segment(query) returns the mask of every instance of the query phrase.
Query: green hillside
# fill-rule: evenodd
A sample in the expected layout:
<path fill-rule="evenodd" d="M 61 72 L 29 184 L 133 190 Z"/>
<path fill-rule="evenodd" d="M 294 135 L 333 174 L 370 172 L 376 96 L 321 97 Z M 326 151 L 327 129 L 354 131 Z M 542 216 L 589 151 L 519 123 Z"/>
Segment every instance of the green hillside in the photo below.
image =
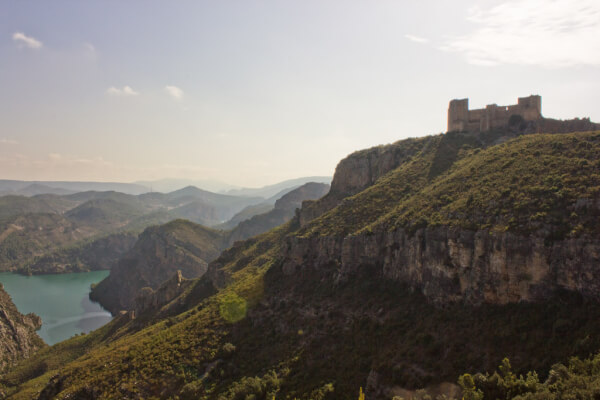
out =
<path fill-rule="evenodd" d="M 432 305 L 425 296 L 405 284 L 384 278 L 376 269 L 366 267 L 347 281 L 337 281 L 339 265 L 332 261 L 315 268 L 308 263 L 293 274 L 283 268 L 282 255 L 294 238 L 371 234 L 379 230 L 405 229 L 409 232 L 427 226 L 448 226 L 469 231 L 480 229 L 511 232 L 517 235 L 540 235 L 551 242 L 574 236 L 591 240 L 596 237 L 600 133 L 586 133 L 524 136 L 493 146 L 479 136 L 455 134 L 406 141 L 419 149 L 365 190 L 341 201 L 338 205 L 301 229 L 298 219 L 223 252 L 204 277 L 187 283 L 183 292 L 174 299 L 131 320 L 125 314 L 98 331 L 61 343 L 22 363 L 1 379 L 10 398 L 27 400 L 43 390 L 60 398 L 265 399 L 354 399 L 362 386 L 372 398 L 390 398 L 402 392 L 457 382 L 462 373 L 492 372 L 508 356 L 517 375 L 535 369 L 544 384 L 538 382 L 539 398 L 562 387 L 576 387 L 583 393 L 593 393 L 598 378 L 597 361 L 572 361 L 570 368 L 552 367 L 559 362 L 567 362 L 570 356 L 587 357 L 600 350 L 600 303 L 575 292 L 558 291 L 542 302 L 474 305 L 459 303 Z M 497 379 L 491 383 L 479 377 L 472 384 L 461 378 L 467 396 L 493 392 Z M 512 398 L 520 393 L 512 391 L 501 398 Z"/>

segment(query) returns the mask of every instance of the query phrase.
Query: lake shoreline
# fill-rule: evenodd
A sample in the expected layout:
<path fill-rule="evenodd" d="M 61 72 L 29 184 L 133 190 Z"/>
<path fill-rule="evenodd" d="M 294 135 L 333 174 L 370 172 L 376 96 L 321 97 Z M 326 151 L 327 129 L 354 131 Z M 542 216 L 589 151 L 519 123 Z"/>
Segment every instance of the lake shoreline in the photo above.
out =
<path fill-rule="evenodd" d="M 108 275 L 108 270 L 100 271 L 74 272 L 59 274 L 47 274 L 25 275 L 14 272 L 0 272 L 0 280 L 5 290 L 11 297 L 19 312 L 23 314 L 34 313 L 42 319 L 42 327 L 36 332 L 47 344 L 52 345 L 76 335 L 87 333 L 100 327 L 109 322 L 113 317 L 111 313 L 102 308 L 100 304 L 89 299 L 91 285 L 98 283 Z"/>

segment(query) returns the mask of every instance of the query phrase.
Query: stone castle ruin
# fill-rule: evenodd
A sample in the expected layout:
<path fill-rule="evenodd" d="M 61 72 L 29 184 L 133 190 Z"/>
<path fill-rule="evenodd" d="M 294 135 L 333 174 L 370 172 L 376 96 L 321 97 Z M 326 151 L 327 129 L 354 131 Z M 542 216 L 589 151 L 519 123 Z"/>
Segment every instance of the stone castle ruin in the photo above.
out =
<path fill-rule="evenodd" d="M 502 106 L 491 104 L 482 109 L 469 110 L 468 105 L 468 98 L 464 99 L 457 99 L 450 101 L 448 112 L 448 132 L 456 131 L 471 132 L 484 132 L 492 129 L 505 127 L 525 121 L 538 121 L 543 119 L 541 112 L 541 96 L 537 95 L 532 95 L 528 97 L 518 98 L 518 102 L 516 105 Z"/>

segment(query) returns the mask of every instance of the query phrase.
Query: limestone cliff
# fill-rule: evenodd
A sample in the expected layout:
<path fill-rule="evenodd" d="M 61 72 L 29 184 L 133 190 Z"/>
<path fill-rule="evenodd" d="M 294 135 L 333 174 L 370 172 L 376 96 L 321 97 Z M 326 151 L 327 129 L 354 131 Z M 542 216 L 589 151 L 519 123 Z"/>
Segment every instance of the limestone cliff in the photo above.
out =
<path fill-rule="evenodd" d="M 299 221 L 302 226 L 338 205 L 342 199 L 356 194 L 374 184 L 379 178 L 406 162 L 428 145 L 430 140 L 408 139 L 384 146 L 379 146 L 353 153 L 340 161 L 336 168 L 329 193 L 324 197 L 316 201 L 306 200 L 302 205 L 299 215 Z"/>
<path fill-rule="evenodd" d="M 345 199 L 323 217 L 313 220 L 309 210 L 323 201 L 307 205 L 298 215 L 303 229 L 288 237 L 282 251 L 283 271 L 291 275 L 303 269 L 326 271 L 335 282 L 350 279 L 358 270 L 366 268 L 385 278 L 407 284 L 419 289 L 431 300 L 438 302 L 458 301 L 500 303 L 543 300 L 557 290 L 569 290 L 600 301 L 599 269 L 600 243 L 597 220 L 600 215 L 600 197 L 597 189 L 599 134 L 528 135 L 483 151 L 470 151 L 475 135 L 445 135 L 424 145 L 417 156 L 405 158 L 401 166 L 355 196 Z M 340 163 L 333 181 L 331 193 L 350 192 L 368 184 L 372 172 L 386 170 L 366 153 L 356 153 Z"/>
<path fill-rule="evenodd" d="M 560 289 L 572 290 L 600 301 L 600 270 L 596 267 L 600 259 L 600 240 L 588 237 L 567 239 L 547 245 L 542 237 L 516 235 L 509 232 L 501 233 L 484 230 L 472 231 L 448 227 L 423 228 L 410 235 L 402 229 L 340 237 L 288 238 L 282 267 L 285 274 L 292 275 L 306 268 L 331 272 L 329 266 L 336 265 L 335 272 L 329 278 L 337 282 L 352 279 L 362 269 L 375 270 L 378 276 L 410 285 L 421 290 L 426 297 L 435 302 L 462 301 L 473 303 L 486 302 L 500 304 L 523 301 L 541 301 Z"/>
<path fill-rule="evenodd" d="M 23 315 L 19 312 L 8 294 L 0 283 L 0 372 L 4 370 L 12 364 L 21 359 L 30 357 L 39 349 L 45 346 L 42 340 L 35 331 L 41 327 L 41 320 L 37 315 L 31 314 Z"/>

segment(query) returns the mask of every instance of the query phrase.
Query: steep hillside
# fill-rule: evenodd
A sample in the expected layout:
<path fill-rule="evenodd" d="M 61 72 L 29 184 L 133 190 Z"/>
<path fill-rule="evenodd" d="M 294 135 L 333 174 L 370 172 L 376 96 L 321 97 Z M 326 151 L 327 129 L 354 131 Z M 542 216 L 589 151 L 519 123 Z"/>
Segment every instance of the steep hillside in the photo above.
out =
<path fill-rule="evenodd" d="M 41 325 L 41 321 L 39 317 L 33 314 L 24 315 L 20 314 L 8 294 L 0 283 L 0 374 L 5 371 L 9 367 L 21 359 L 30 357 L 38 350 L 46 346 L 42 340 L 35 332 Z"/>
<path fill-rule="evenodd" d="M 249 219 L 241 222 L 229 233 L 227 242 L 229 247 L 236 241 L 243 240 L 262 233 L 287 222 L 295 215 L 296 209 L 300 208 L 303 201 L 307 201 L 319 199 L 329 192 L 330 185 L 322 183 L 309 182 L 286 194 L 276 201 L 272 210 L 262 214 L 256 215 Z"/>
<path fill-rule="evenodd" d="M 339 163 L 330 193 L 321 200 L 305 203 L 297 217 L 285 225 L 231 247 L 212 262 L 202 278 L 189 282 L 171 273 L 167 286 L 157 290 L 139 316 L 123 315 L 87 339 L 73 339 L 20 364 L 3 378 L 13 399 L 30 398 L 43 391 L 46 398 L 138 398 L 223 399 L 257 398 L 342 399 L 356 397 L 361 386 L 369 399 L 392 398 L 422 387 L 438 391 L 452 387 L 461 373 L 492 372 L 508 355 L 517 374 L 535 368 L 544 380 L 554 365 L 574 355 L 584 358 L 600 350 L 600 291 L 597 265 L 600 158 L 600 133 L 528 135 L 509 140 L 504 131 L 481 135 L 450 134 L 410 140 L 356 153 Z M 162 247 L 150 246 L 149 254 Z M 566 374 L 557 377 L 566 383 Z"/>
<path fill-rule="evenodd" d="M 173 275 L 175 271 L 180 270 L 185 278 L 195 278 L 202 275 L 206 270 L 209 262 L 219 255 L 223 233 L 183 220 L 175 220 L 165 225 L 148 228 L 142 233 L 132 249 L 112 268 L 109 276 L 95 287 L 90 294 L 90 298 L 99 302 L 105 308 L 114 313 L 124 310 L 131 310 L 135 308 L 135 299 L 140 289 L 147 287 L 155 290 L 165 281 Z"/>

